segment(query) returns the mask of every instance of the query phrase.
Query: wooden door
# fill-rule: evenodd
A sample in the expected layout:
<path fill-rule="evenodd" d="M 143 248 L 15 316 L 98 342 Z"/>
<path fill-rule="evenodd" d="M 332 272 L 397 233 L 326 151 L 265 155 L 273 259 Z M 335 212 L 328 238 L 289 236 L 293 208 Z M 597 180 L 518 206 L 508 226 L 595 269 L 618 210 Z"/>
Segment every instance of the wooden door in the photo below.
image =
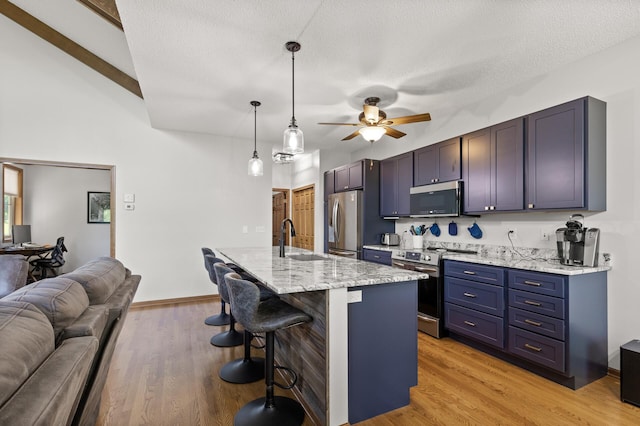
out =
<path fill-rule="evenodd" d="M 304 187 L 293 190 L 292 203 L 293 216 L 292 218 L 296 231 L 296 236 L 293 240 L 293 246 L 314 251 L 314 210 L 315 190 L 313 185 Z"/>
<path fill-rule="evenodd" d="M 279 246 L 280 229 L 281 223 L 287 216 L 287 200 L 288 190 L 274 189 L 272 199 L 272 246 Z M 286 232 L 285 245 L 289 245 L 289 232 Z"/>

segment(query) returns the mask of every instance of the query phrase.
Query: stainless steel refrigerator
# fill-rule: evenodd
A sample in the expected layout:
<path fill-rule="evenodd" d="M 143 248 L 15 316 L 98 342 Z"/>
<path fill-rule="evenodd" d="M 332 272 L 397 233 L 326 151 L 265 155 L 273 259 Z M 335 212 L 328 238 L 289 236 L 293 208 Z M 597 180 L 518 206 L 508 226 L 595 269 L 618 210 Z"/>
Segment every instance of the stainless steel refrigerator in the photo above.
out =
<path fill-rule="evenodd" d="M 360 259 L 362 250 L 363 240 L 362 193 L 360 190 L 341 192 L 328 195 L 327 212 L 328 250 L 330 254 Z"/>

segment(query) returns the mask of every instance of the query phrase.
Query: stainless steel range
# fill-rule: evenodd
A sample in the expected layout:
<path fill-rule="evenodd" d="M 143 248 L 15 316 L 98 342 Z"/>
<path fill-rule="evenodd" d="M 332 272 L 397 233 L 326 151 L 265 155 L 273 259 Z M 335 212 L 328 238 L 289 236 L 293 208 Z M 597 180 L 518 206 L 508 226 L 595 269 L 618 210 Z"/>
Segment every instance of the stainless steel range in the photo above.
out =
<path fill-rule="evenodd" d="M 392 266 L 404 269 L 427 273 L 430 278 L 418 280 L 418 329 L 436 338 L 444 337 L 445 333 L 444 326 L 444 282 L 441 271 L 443 256 L 447 252 L 476 254 L 478 252 L 467 250 L 449 249 L 429 247 L 424 249 L 400 249 L 392 251 Z"/>

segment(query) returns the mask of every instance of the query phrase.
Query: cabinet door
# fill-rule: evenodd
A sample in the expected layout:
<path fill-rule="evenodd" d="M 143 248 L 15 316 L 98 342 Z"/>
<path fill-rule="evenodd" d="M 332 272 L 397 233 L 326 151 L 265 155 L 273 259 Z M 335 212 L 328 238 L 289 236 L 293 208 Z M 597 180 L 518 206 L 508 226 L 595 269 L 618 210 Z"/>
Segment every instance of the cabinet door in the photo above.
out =
<path fill-rule="evenodd" d="M 419 186 L 434 183 L 438 173 L 438 164 L 437 151 L 434 144 L 414 151 L 414 182 L 415 186 Z"/>
<path fill-rule="evenodd" d="M 397 216 L 397 201 L 398 197 L 397 188 L 398 190 L 397 176 L 398 162 L 394 159 L 388 159 L 380 162 L 380 216 Z"/>
<path fill-rule="evenodd" d="M 460 179 L 461 175 L 461 169 L 460 165 L 461 161 L 460 138 L 456 137 L 447 141 L 436 144 L 438 160 L 438 174 L 437 176 L 438 182 L 452 181 Z"/>
<path fill-rule="evenodd" d="M 492 176 L 492 204 L 496 211 L 512 211 L 524 209 L 524 132 L 523 118 L 520 118 L 491 127 L 493 171 Z"/>
<path fill-rule="evenodd" d="M 489 211 L 492 205 L 491 191 L 492 176 L 491 145 L 491 133 L 489 127 L 464 136 L 462 144 L 463 170 L 462 176 L 464 181 L 464 199 L 465 197 L 464 209 L 466 213 L 473 213 Z"/>
<path fill-rule="evenodd" d="M 349 189 L 349 166 L 343 166 L 335 169 L 335 192 L 345 191 Z"/>
<path fill-rule="evenodd" d="M 401 216 L 408 216 L 410 213 L 410 189 L 413 185 L 413 165 L 414 167 L 413 152 L 408 153 L 398 157 L 397 164 L 397 214 Z"/>
<path fill-rule="evenodd" d="M 363 187 L 363 164 L 361 160 L 360 162 L 354 163 L 348 166 L 349 174 L 348 183 L 349 181 L 349 189 L 357 189 Z"/>
<path fill-rule="evenodd" d="M 527 205 L 528 209 L 554 209 L 581 208 L 585 207 L 584 186 L 584 166 L 585 162 L 584 141 L 584 99 L 580 99 L 529 115 L 528 124 L 528 164 Z"/>

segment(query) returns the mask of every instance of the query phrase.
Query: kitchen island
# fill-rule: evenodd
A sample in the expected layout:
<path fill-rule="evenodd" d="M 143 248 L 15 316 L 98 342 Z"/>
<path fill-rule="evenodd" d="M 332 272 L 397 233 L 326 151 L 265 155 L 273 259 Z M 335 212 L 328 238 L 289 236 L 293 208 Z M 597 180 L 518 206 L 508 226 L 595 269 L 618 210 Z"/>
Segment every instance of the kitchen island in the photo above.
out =
<path fill-rule="evenodd" d="M 285 301 L 309 314 L 314 319 L 310 323 L 277 332 L 276 360 L 278 364 L 292 367 L 300 376 L 294 392 L 316 424 L 333 425 L 357 422 L 409 404 L 409 388 L 417 384 L 417 280 L 428 275 L 358 260 L 316 253 L 287 246 L 285 258 L 279 257 L 279 247 L 260 247 L 256 248 L 219 248 L 219 252 L 276 293 Z"/>

